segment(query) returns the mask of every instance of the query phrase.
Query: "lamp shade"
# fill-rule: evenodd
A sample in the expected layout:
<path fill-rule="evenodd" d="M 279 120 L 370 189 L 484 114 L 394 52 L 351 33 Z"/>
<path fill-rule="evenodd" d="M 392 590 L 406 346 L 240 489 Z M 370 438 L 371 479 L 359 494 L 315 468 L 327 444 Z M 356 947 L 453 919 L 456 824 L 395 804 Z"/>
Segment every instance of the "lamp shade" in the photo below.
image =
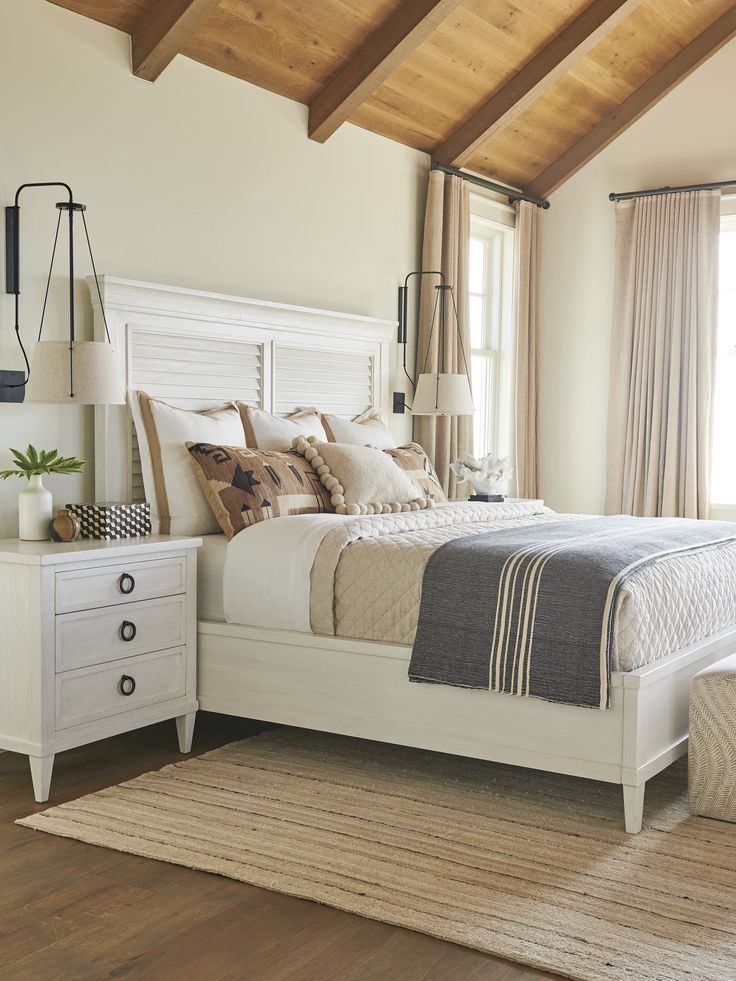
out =
<path fill-rule="evenodd" d="M 109 343 L 88 341 L 39 341 L 34 348 L 31 363 L 30 378 L 26 387 L 25 401 L 37 403 L 90 404 L 119 404 L 125 402 L 125 391 L 114 350 Z"/>
<path fill-rule="evenodd" d="M 468 378 L 464 374 L 436 373 L 419 374 L 411 412 L 415 415 L 473 415 L 474 411 L 473 400 Z"/>

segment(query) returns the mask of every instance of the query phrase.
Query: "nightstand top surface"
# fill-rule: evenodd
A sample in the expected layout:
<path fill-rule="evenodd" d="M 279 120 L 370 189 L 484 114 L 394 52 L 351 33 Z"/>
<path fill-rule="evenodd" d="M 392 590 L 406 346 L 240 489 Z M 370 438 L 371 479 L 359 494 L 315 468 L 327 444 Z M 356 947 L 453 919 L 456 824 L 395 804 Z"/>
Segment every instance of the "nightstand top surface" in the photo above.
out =
<path fill-rule="evenodd" d="M 539 498 L 528 498 L 506 497 L 502 502 L 484 502 L 482 503 L 497 504 L 516 504 L 525 503 L 540 506 L 544 506 L 544 500 Z M 471 502 L 466 498 L 461 498 L 457 497 L 448 499 L 450 503 L 474 503 L 476 502 Z"/>
<path fill-rule="evenodd" d="M 0 562 L 6 562 L 30 565 L 52 565 L 89 558 L 132 558 L 140 552 L 151 549 L 162 552 L 185 548 L 199 547 L 202 543 L 202 539 L 198 537 L 182 536 L 150 535 L 137 538 L 122 539 L 110 541 L 88 539 L 67 543 L 21 541 L 17 539 L 0 540 Z"/>

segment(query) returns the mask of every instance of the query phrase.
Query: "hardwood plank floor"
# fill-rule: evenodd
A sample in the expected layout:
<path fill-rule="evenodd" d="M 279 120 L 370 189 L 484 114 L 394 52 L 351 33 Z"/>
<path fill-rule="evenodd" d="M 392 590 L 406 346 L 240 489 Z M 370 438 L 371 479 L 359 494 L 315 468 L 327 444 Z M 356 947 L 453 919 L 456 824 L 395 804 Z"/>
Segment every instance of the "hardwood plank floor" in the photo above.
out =
<path fill-rule="evenodd" d="M 111 851 L 15 826 L 15 819 L 158 768 L 179 758 L 173 720 L 57 756 L 51 798 L 47 806 L 33 803 L 27 758 L 13 754 L 0 754 L 0 978 L 4 981 L 89 981 L 103 978 L 228 981 L 441 981 L 529 981 L 550 976 L 423 935 L 210 874 Z M 192 752 L 200 753 L 267 728 L 248 721 L 199 713 Z"/>

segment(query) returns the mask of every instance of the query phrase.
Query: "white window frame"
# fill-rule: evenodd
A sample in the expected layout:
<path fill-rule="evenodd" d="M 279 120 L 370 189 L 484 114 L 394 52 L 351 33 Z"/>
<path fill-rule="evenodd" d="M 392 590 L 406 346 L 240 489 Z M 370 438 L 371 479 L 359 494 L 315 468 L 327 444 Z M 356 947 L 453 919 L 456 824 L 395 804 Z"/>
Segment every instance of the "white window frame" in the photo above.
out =
<path fill-rule="evenodd" d="M 471 376 L 479 358 L 487 360 L 492 395 L 486 431 L 485 446 L 478 444 L 484 428 L 477 409 L 474 421 L 474 454 L 483 455 L 491 451 L 501 456 L 513 458 L 514 372 L 515 346 L 514 313 L 514 256 L 516 213 L 514 209 L 494 197 L 471 193 L 471 213 L 470 232 L 471 238 L 480 238 L 486 243 L 482 314 L 484 343 L 482 347 L 471 347 Z"/>
<path fill-rule="evenodd" d="M 725 228 L 736 230 L 736 195 L 723 195 L 721 203 L 721 231 Z M 719 518 L 736 519 L 736 500 L 727 502 L 710 502 L 710 518 Z M 722 352 L 717 352 L 717 359 L 726 356 L 736 358 L 736 349 L 726 354 Z"/>

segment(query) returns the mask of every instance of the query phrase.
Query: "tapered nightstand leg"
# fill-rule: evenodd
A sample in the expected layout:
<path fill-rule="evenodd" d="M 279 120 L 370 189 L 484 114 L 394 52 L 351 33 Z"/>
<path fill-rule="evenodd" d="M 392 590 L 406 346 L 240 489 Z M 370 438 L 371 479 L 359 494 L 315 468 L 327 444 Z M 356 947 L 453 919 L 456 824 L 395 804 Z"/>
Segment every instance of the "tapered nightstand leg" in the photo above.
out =
<path fill-rule="evenodd" d="M 41 803 L 46 802 L 49 796 L 54 760 L 54 754 L 41 757 L 29 757 L 29 758 L 35 801 Z"/>
<path fill-rule="evenodd" d="M 176 718 L 176 723 L 180 753 L 189 753 L 191 749 L 196 716 L 196 712 L 191 712 Z"/>
<path fill-rule="evenodd" d="M 628 833 L 633 834 L 637 834 L 642 830 L 643 816 L 643 810 L 645 794 L 645 784 L 638 786 L 633 786 L 623 785 L 625 816 L 625 828 Z"/>

